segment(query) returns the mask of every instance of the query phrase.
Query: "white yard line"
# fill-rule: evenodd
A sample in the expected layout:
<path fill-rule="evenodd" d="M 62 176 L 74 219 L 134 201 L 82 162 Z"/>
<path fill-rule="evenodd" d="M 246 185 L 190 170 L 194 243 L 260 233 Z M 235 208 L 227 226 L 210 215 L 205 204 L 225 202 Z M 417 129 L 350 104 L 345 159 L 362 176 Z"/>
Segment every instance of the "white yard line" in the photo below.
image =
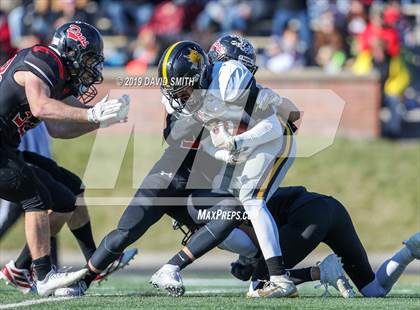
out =
<path fill-rule="evenodd" d="M 44 298 L 40 299 L 26 300 L 21 302 L 9 304 L 0 305 L 0 309 L 9 309 L 35 305 L 53 302 L 59 302 L 68 300 L 73 298 L 75 297 L 52 297 L 50 298 Z"/>

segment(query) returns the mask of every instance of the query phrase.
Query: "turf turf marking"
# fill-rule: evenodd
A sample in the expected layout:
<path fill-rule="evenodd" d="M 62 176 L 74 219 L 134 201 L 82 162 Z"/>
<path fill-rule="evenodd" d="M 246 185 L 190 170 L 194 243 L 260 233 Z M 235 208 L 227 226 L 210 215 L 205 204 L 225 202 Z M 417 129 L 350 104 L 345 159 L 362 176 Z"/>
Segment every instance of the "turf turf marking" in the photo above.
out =
<path fill-rule="evenodd" d="M 28 300 L 16 303 L 1 305 L 0 304 L 0 309 L 9 309 L 35 305 L 53 302 L 58 302 L 63 301 L 74 298 L 75 297 L 49 297 L 51 298 L 47 298 Z"/>

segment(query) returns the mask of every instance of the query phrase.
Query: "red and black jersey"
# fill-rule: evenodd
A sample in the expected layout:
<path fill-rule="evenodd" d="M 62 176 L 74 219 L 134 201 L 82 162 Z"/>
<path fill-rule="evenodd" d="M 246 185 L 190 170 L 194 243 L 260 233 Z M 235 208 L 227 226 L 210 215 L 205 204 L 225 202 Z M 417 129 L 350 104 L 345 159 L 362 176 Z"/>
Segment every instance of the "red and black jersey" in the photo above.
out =
<path fill-rule="evenodd" d="M 21 50 L 13 57 L 0 67 L 0 145 L 15 148 L 19 145 L 21 138 L 26 131 L 36 126 L 40 121 L 32 115 L 26 96 L 25 88 L 16 83 L 14 76 L 15 72 L 20 71 L 30 71 L 42 80 L 50 89 L 50 97 L 55 99 L 60 100 L 75 94 L 75 91 L 71 88 L 65 68 L 58 54 L 48 47 L 40 45 L 36 45 L 31 48 Z"/>

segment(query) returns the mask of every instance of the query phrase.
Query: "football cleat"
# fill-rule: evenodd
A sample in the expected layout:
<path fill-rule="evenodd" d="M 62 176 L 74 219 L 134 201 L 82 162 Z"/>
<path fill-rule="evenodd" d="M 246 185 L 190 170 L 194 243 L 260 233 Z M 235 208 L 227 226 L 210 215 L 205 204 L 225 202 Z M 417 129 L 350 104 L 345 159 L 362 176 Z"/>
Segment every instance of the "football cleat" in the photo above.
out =
<path fill-rule="evenodd" d="M 54 266 L 46 276 L 45 279 L 41 281 L 40 280 L 36 281 L 37 292 L 41 296 L 49 296 L 53 294 L 56 289 L 69 286 L 76 282 L 85 276 L 88 271 L 87 267 L 74 272 L 57 272 Z"/>
<path fill-rule="evenodd" d="M 405 246 L 410 250 L 412 256 L 416 259 L 420 259 L 420 232 L 418 232 L 413 235 L 407 240 L 402 243 L 406 245 Z"/>
<path fill-rule="evenodd" d="M 166 264 L 156 272 L 151 278 L 149 282 L 157 289 L 164 289 L 168 292 L 170 296 L 178 297 L 183 295 L 185 293 L 185 289 L 183 283 L 182 278 L 179 272 L 179 267 L 172 265 Z"/>
<path fill-rule="evenodd" d="M 70 286 L 69 287 L 59 288 L 55 290 L 53 295 L 56 297 L 79 297 L 84 296 L 87 289 L 87 285 L 86 285 L 85 281 L 81 280 Z"/>
<path fill-rule="evenodd" d="M 277 280 L 263 281 L 265 282 L 262 288 L 258 288 L 255 290 L 249 290 L 247 294 L 247 298 L 279 298 L 290 297 L 290 298 L 298 296 L 298 292 L 295 284 L 291 281 L 287 275 L 282 275 L 280 276 L 276 276 Z"/>
<path fill-rule="evenodd" d="M 12 260 L 4 266 L 0 271 L 0 279 L 3 279 L 7 285 L 10 285 L 18 289 L 25 294 L 36 291 L 33 279 L 30 270 L 26 269 L 20 269 L 16 267 L 14 261 Z"/>
<path fill-rule="evenodd" d="M 102 281 L 107 280 L 107 277 L 113 273 L 123 269 L 125 267 L 129 265 L 129 263 L 134 257 L 138 252 L 138 248 L 135 248 L 124 251 L 119 258 L 112 263 L 103 271 L 96 277 L 94 281 L 96 281 L 99 285 Z"/>
<path fill-rule="evenodd" d="M 339 291 L 341 295 L 345 298 L 351 298 L 355 297 L 355 293 L 348 280 L 344 273 L 344 271 L 342 267 L 341 258 L 334 254 L 329 254 L 322 262 L 318 262 L 317 265 L 320 270 L 320 280 L 321 286 L 325 286 L 325 290 L 323 296 L 329 295 L 328 284 L 332 286 Z"/>

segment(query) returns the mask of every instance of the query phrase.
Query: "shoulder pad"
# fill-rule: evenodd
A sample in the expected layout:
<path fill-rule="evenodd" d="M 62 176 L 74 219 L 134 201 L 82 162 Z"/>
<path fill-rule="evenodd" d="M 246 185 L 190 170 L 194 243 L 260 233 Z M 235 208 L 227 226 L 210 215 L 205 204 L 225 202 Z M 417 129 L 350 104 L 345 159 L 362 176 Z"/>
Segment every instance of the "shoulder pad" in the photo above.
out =
<path fill-rule="evenodd" d="M 254 77 L 250 71 L 242 64 L 235 60 L 231 60 L 222 63 L 220 62 L 215 64 L 212 74 L 212 81 L 209 88 L 213 95 L 218 98 L 224 102 L 229 103 L 233 103 L 237 100 L 242 96 L 244 92 L 249 86 Z"/>
<path fill-rule="evenodd" d="M 60 81 L 64 81 L 65 75 L 64 67 L 61 60 L 59 56 L 50 49 L 44 46 L 38 45 L 33 47 L 25 57 L 24 62 L 29 70 L 43 80 L 50 88 L 54 88 Z"/>

